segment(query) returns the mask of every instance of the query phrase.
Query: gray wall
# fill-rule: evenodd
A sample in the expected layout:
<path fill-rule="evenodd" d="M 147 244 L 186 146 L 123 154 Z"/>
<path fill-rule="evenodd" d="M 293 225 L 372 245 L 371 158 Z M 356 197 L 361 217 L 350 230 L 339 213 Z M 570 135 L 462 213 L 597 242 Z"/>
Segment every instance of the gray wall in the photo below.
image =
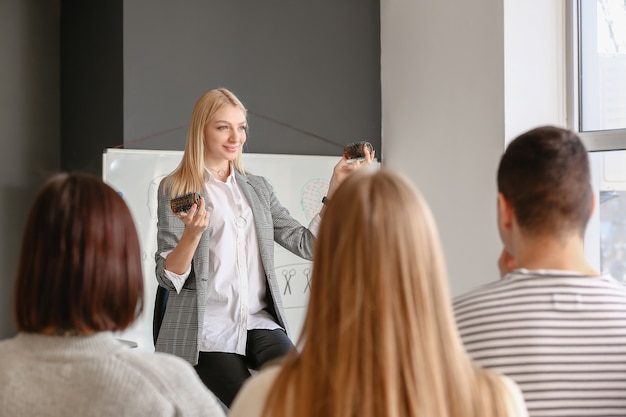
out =
<path fill-rule="evenodd" d="M 43 179 L 60 168 L 59 53 L 59 1 L 9 0 L 0 0 L 0 90 L 0 141 L 2 148 L 0 152 L 0 285 L 3 289 L 0 293 L 0 338 L 11 336 L 15 331 L 11 313 L 13 284 L 23 229 L 28 208 L 33 200 L 33 195 Z"/>
<path fill-rule="evenodd" d="M 344 144 L 359 139 L 371 140 L 380 155 L 380 16 L 378 0 L 259 1 L 255 0 L 221 1 L 189 0 L 174 3 L 168 0 L 138 0 L 124 3 L 124 139 L 127 147 L 151 149 L 183 149 L 185 136 L 193 105 L 204 92 L 212 88 L 225 87 L 233 91 L 249 110 L 250 136 L 245 151 L 262 153 L 340 155 Z"/>

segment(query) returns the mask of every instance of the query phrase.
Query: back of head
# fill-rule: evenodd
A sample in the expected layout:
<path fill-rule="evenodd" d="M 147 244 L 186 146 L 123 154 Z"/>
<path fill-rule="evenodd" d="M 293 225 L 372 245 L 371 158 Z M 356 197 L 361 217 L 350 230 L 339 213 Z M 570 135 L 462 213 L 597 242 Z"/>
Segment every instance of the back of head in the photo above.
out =
<path fill-rule="evenodd" d="M 530 235 L 553 236 L 567 235 L 573 232 L 583 236 L 591 212 L 592 202 L 592 192 L 588 157 L 586 149 L 577 135 L 569 130 L 550 126 L 545 126 L 533 129 L 519 136 L 509 144 L 501 159 L 497 176 L 498 190 L 511 204 L 520 228 Z"/>
<path fill-rule="evenodd" d="M 325 328 L 352 326 L 355 332 L 367 331 L 415 324 L 401 321 L 422 320 L 426 309 L 429 314 L 442 307 L 435 300 L 446 300 L 448 296 L 445 270 L 437 232 L 429 208 L 417 190 L 402 176 L 386 169 L 376 170 L 364 169 L 349 176 L 334 195 L 326 210 L 316 241 L 314 256 L 313 283 L 309 304 L 311 320 L 328 319 L 309 330 L 316 331 Z M 330 310 L 334 310 L 329 316 L 314 314 Z M 393 337 L 403 338 L 403 331 Z M 429 315 L 427 319 L 437 319 Z"/>
<path fill-rule="evenodd" d="M 139 241 L 131 213 L 121 197 L 98 177 L 88 174 L 58 174 L 47 180 L 36 196 L 29 213 L 22 243 L 15 286 L 14 310 L 17 326 L 20 331 L 50 334 L 70 333 L 87 334 L 107 330 L 120 330 L 129 326 L 143 308 L 143 281 Z"/>
<path fill-rule="evenodd" d="M 437 232 L 429 208 L 417 190 L 401 175 L 385 169 L 377 170 L 364 169 L 351 174 L 334 194 L 324 214 L 315 245 L 311 290 L 306 318 L 302 333 L 302 351 L 297 361 L 303 385 L 310 384 L 309 388 L 297 393 L 300 407 L 296 415 L 349 415 L 374 416 L 418 415 L 414 412 L 448 409 L 443 399 L 448 382 L 467 373 L 469 366 L 457 334 L 451 310 L 444 264 Z M 328 398 L 327 402 L 320 402 L 319 397 Z M 407 404 L 407 396 L 414 399 Z"/>

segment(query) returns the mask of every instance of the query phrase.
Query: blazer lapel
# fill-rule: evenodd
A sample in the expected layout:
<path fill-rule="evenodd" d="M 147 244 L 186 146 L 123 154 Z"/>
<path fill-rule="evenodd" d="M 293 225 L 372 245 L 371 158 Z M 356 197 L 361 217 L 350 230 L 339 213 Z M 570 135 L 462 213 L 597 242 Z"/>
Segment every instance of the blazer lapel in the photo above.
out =
<path fill-rule="evenodd" d="M 272 216 L 269 208 L 265 209 L 254 186 L 246 176 L 236 171 L 236 177 L 237 183 L 243 194 L 247 200 L 251 208 L 254 218 L 254 222 L 257 233 L 257 238 L 261 256 L 265 272 L 269 270 L 273 257 L 274 245 Z M 270 244 L 265 243 L 270 241 Z"/>

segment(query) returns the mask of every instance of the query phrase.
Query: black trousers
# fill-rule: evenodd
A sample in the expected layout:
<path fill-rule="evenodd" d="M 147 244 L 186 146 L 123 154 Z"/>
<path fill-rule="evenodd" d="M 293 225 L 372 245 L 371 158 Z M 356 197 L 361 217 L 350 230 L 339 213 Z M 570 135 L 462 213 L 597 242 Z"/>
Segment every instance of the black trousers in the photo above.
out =
<path fill-rule="evenodd" d="M 222 402 L 229 409 L 238 392 L 246 380 L 251 376 L 249 369 L 256 370 L 269 361 L 279 358 L 285 355 L 294 347 L 291 341 L 282 329 L 270 330 L 257 329 L 249 330 L 247 335 L 246 356 L 233 353 L 215 352 L 200 352 L 198 363 L 194 368 L 204 383 Z"/>

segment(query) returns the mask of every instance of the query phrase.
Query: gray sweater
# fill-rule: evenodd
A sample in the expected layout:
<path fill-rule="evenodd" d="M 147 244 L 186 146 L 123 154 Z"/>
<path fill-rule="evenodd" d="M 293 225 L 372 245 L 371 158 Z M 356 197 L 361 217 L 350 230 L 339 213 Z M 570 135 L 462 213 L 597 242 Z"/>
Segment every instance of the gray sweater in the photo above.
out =
<path fill-rule="evenodd" d="M 116 340 L 110 331 L 94 335 L 77 337 L 48 336 L 22 333 L 11 339 L 0 341 L 0 416 L 14 417 L 91 416 L 106 417 L 135 416 L 194 416 L 223 417 L 224 413 L 212 393 L 207 390 L 191 366 L 182 359 L 166 354 L 136 351 Z"/>

